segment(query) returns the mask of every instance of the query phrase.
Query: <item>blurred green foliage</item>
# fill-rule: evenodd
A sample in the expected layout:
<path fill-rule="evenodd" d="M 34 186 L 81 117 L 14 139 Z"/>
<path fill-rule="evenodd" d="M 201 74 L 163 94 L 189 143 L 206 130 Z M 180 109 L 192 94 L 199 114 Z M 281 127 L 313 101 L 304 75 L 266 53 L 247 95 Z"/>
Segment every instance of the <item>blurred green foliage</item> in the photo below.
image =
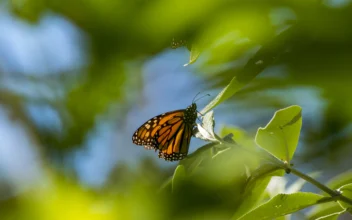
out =
<path fill-rule="evenodd" d="M 142 102 L 141 94 L 144 84 L 141 67 L 144 62 L 169 48 L 173 39 L 185 40 L 190 51 L 190 62 L 199 76 L 203 78 L 209 89 L 230 88 L 209 103 L 207 111 L 229 99 L 224 112 L 234 114 L 231 107 L 235 103 L 241 103 L 239 110 L 271 110 L 298 103 L 289 99 L 292 90 L 307 88 L 320 92 L 317 101 L 326 103 L 319 128 L 315 128 L 308 117 L 303 124 L 301 142 L 304 147 L 301 159 L 309 161 L 320 156 L 339 158 L 350 148 L 351 135 L 348 129 L 352 116 L 351 88 L 352 51 L 352 40 L 351 20 L 352 4 L 348 1 L 343 5 L 335 5 L 329 1 L 305 0 L 267 0 L 236 0 L 232 1 L 220 0 L 189 1 L 181 0 L 164 1 L 160 0 L 106 1 L 13 0 L 0 4 L 7 10 L 36 27 L 47 14 L 65 18 L 82 33 L 82 45 L 87 57 L 87 63 L 74 71 L 60 73 L 60 76 L 31 76 L 0 70 L 2 80 L 16 76 L 34 86 L 46 86 L 51 92 L 62 94 L 51 98 L 40 98 L 33 100 L 30 95 L 1 87 L 0 103 L 26 128 L 33 141 L 33 148 L 38 147 L 39 159 L 45 168 L 44 177 L 29 190 L 18 191 L 16 186 L 0 181 L 0 195 L 8 193 L 8 197 L 0 197 L 0 219 L 165 219 L 171 217 L 175 219 L 237 219 L 263 202 L 276 202 L 265 192 L 272 175 L 282 176 L 283 172 L 273 165 L 263 164 L 256 156 L 237 148 L 224 148 L 217 143 L 211 143 L 198 150 L 182 161 L 174 173 L 173 168 L 162 168 L 152 160 L 140 160 L 136 168 L 125 164 L 118 164 L 103 187 L 94 191 L 80 182 L 65 158 L 74 150 L 80 148 L 88 135 L 95 127 L 99 117 L 108 117 L 124 126 L 126 115 L 137 102 Z M 62 127 L 60 132 L 39 127 L 26 113 L 25 105 L 32 102 L 48 105 L 57 111 Z M 251 150 L 255 149 L 254 137 L 240 129 L 225 124 L 219 133 L 223 137 L 232 132 L 232 141 Z M 324 203 L 311 212 L 310 217 L 320 216 L 343 211 L 337 203 Z M 314 198 L 305 205 L 299 203 L 295 209 L 287 209 L 289 203 L 279 212 L 287 214 L 316 203 L 318 195 L 310 195 Z M 334 190 L 352 182 L 347 174 L 337 178 L 344 182 L 334 183 Z M 268 122 L 264 115 L 252 115 L 262 122 Z M 301 203 L 307 195 L 295 194 L 290 199 L 298 197 Z M 109 115 L 109 110 L 117 106 L 114 116 Z M 293 151 L 298 147 L 294 141 Z M 59 89 L 52 85 L 53 80 Z M 289 160 L 294 154 L 291 150 Z M 328 205 L 330 212 L 325 213 Z"/>

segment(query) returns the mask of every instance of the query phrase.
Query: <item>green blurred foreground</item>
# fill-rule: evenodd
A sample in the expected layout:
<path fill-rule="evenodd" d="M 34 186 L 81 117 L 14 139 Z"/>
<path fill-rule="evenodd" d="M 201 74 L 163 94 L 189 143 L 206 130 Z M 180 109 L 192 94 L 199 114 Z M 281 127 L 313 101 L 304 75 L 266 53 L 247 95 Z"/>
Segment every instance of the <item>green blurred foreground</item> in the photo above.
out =
<path fill-rule="evenodd" d="M 118 172 L 119 181 L 110 183 L 111 185 L 101 192 L 92 192 L 58 177 L 54 177 L 48 172 L 47 179 L 40 182 L 36 188 L 4 202 L 1 207 L 1 211 L 6 219 L 144 219 L 164 219 L 172 217 L 176 219 L 272 219 L 297 212 L 308 207 L 316 206 L 306 217 L 313 219 L 317 217 L 332 215 L 336 217 L 347 212 L 351 212 L 352 204 L 352 172 L 348 172 L 337 177 L 325 185 L 291 167 L 291 163 L 298 141 L 302 123 L 301 108 L 297 106 L 293 106 L 277 111 L 265 128 L 259 128 L 255 142 L 261 147 L 257 148 L 241 129 L 233 128 L 224 128 L 223 132 L 231 132 L 222 139 L 213 133 L 214 124 L 212 111 L 205 116 L 197 137 L 213 142 L 202 147 L 182 161 L 175 170 L 173 177 L 161 184 L 160 179 L 161 173 L 156 173 L 157 169 L 151 171 L 149 166 L 144 166 L 141 173 L 125 173 L 130 171 L 126 170 Z M 266 187 L 273 176 L 283 176 L 285 172 L 290 173 L 302 178 L 286 189 L 285 183 L 270 189 Z M 318 194 L 306 192 L 299 192 L 303 185 L 302 179 L 307 181 L 323 191 Z M 232 138 L 238 140 L 236 144 Z M 330 209 L 325 209 L 328 204 Z"/>

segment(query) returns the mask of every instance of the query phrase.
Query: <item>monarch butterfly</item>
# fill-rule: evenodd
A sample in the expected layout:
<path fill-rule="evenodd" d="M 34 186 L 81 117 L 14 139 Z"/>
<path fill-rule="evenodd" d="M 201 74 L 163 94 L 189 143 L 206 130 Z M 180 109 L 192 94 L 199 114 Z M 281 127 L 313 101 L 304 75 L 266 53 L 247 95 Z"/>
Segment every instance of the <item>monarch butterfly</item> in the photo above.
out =
<path fill-rule="evenodd" d="M 158 156 L 168 161 L 175 161 L 184 159 L 187 155 L 193 130 L 197 116 L 197 106 L 193 101 L 192 104 L 185 109 L 183 109 L 167 112 L 150 119 L 137 129 L 132 137 L 133 143 L 137 145 L 144 145 L 145 149 L 154 149 L 155 151 L 159 150 Z"/>

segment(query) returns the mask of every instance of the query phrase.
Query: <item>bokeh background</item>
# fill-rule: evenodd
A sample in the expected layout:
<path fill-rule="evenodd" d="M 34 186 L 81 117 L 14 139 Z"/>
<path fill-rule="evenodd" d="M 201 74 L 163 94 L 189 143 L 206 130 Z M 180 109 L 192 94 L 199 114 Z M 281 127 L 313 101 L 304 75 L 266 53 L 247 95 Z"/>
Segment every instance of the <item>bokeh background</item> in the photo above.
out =
<path fill-rule="evenodd" d="M 306 172 L 323 171 L 322 181 L 351 168 L 352 74 L 352 4 L 350 0 L 303 0 L 269 1 L 221 0 L 188 1 L 136 0 L 131 1 L 1 0 L 0 5 L 0 211 L 1 219 L 113 219 L 129 217 L 137 219 L 164 218 L 161 209 L 168 204 L 168 199 L 154 195 L 161 184 L 171 176 L 177 163 L 166 162 L 157 158 L 157 154 L 132 144 L 131 135 L 146 120 L 163 112 L 187 107 L 198 92 L 212 95 L 197 101 L 199 111 L 235 76 L 242 73 L 246 63 L 264 47 L 275 50 L 272 62 L 238 93 L 215 108 L 216 131 L 220 132 L 224 127 L 235 126 L 245 130 L 249 137 L 254 137 L 257 128 L 265 125 L 277 109 L 295 104 L 303 107 L 303 128 L 299 145 L 294 161 L 295 165 Z M 190 153 L 206 143 L 192 138 Z M 175 49 L 170 46 L 175 41 L 188 43 Z M 187 66 L 191 59 L 197 60 Z"/>

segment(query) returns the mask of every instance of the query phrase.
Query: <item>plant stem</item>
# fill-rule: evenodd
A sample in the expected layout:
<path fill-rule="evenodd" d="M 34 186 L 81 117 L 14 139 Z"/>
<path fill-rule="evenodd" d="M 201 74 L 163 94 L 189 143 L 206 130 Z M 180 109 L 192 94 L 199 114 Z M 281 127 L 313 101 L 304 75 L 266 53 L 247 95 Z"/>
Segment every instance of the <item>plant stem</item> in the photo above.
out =
<path fill-rule="evenodd" d="M 291 167 L 290 164 L 287 164 L 268 153 L 265 153 L 260 156 L 264 156 L 266 160 L 272 162 L 283 169 L 288 173 L 290 172 L 299 177 L 314 185 L 331 196 L 331 197 L 334 201 L 339 200 L 347 203 L 351 205 L 352 205 L 352 199 L 346 197 L 336 190 L 334 190 L 321 183 L 309 176 Z M 226 141 L 215 134 L 216 139 L 221 143 L 225 143 L 236 146 L 240 146 L 235 143 L 233 143 Z M 245 148 L 241 147 L 243 149 L 250 152 L 255 155 L 259 156 L 260 152 L 255 152 L 250 149 Z"/>
<path fill-rule="evenodd" d="M 291 172 L 296 175 L 309 182 L 316 186 L 320 189 L 327 193 L 331 196 L 334 197 L 339 195 L 339 193 L 338 192 L 331 189 L 317 181 L 311 177 L 306 175 L 295 169 L 291 167 Z"/>
<path fill-rule="evenodd" d="M 314 185 L 331 196 L 332 198 L 336 198 L 336 200 L 340 200 L 347 203 L 352 205 L 352 200 L 342 195 L 338 191 L 330 189 L 330 188 L 317 181 L 311 177 L 291 167 L 290 169 L 292 173 L 301 178 Z"/>

